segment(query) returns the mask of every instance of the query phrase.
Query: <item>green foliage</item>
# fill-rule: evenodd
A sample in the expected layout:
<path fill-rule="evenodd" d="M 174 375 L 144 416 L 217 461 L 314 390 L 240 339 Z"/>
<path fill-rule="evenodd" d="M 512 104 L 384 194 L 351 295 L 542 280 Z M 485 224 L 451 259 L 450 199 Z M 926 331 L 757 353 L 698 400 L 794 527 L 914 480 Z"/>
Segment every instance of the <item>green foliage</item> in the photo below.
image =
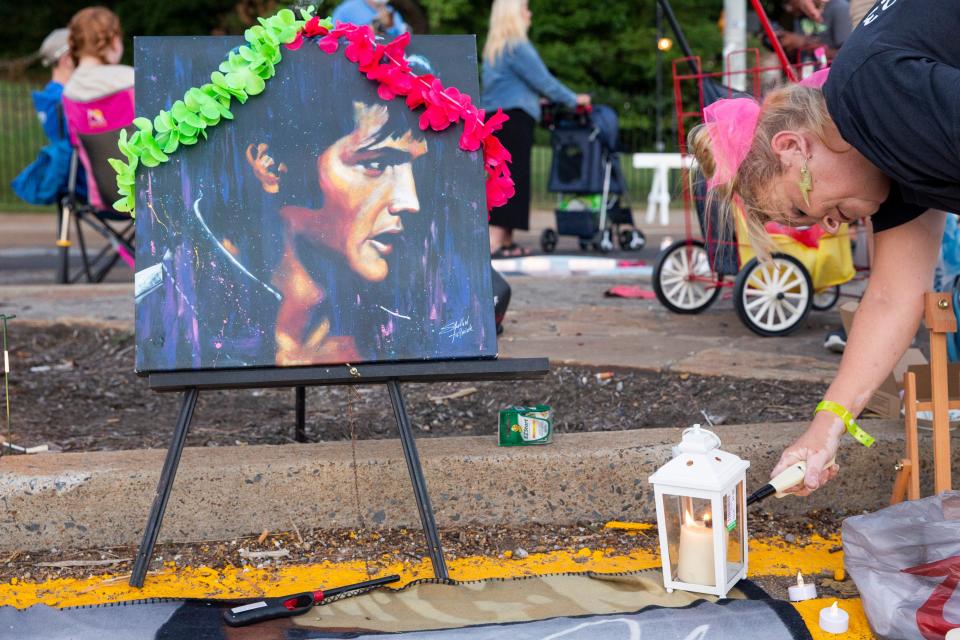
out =
<path fill-rule="evenodd" d="M 654 143 L 658 97 L 656 91 L 657 44 L 656 3 L 652 1 L 639 3 L 634 0 L 606 0 L 602 3 L 585 3 L 580 0 L 529 0 L 533 16 L 530 37 L 547 66 L 566 84 L 577 92 L 590 93 L 596 103 L 609 104 L 617 110 L 621 119 L 622 140 L 633 150 L 652 149 Z M 694 54 L 701 56 L 705 72 L 718 70 L 721 64 L 722 34 L 718 21 L 722 4 L 716 0 L 683 0 L 672 4 Z M 473 2 L 466 0 L 420 0 L 427 13 L 432 31 L 438 33 L 476 33 L 481 51 L 487 33 L 490 1 Z M 663 24 L 664 34 L 674 39 L 674 48 L 662 55 L 662 90 L 660 102 L 664 132 L 670 132 L 675 125 L 671 61 L 684 56 L 665 18 Z M 669 147 L 675 146 L 672 135 L 665 135 Z"/>
<path fill-rule="evenodd" d="M 471 0 L 421 0 L 420 3 L 427 14 L 431 32 L 438 33 L 482 33 L 478 27 L 482 26 L 484 32 L 486 27 L 486 17 L 489 13 L 490 2 L 471 2 Z"/>
<path fill-rule="evenodd" d="M 227 58 L 210 76 L 211 82 L 198 87 L 188 89 L 181 100 L 174 102 L 169 111 L 162 110 L 152 120 L 140 117 L 132 121 L 137 130 L 128 138 L 125 130 L 121 132 L 118 148 L 127 160 L 110 159 L 109 163 L 116 172 L 119 191 L 122 197 L 113 205 L 115 209 L 135 216 L 135 173 L 138 166 L 155 167 L 169 159 L 169 154 L 174 152 L 182 145 L 194 145 L 201 138 L 207 138 L 206 129 L 234 116 L 229 109 L 232 99 L 244 103 L 248 97 L 261 93 L 265 87 L 265 82 L 275 74 L 275 65 L 281 61 L 281 46 L 292 42 L 303 25 L 312 15 L 312 7 L 301 11 L 300 20 L 291 10 L 283 9 L 270 18 L 258 18 L 259 24 L 247 29 L 244 36 L 248 44 L 230 52 Z M 333 26 L 327 21 L 320 21 L 329 29 Z"/>
<path fill-rule="evenodd" d="M 622 139 L 633 149 L 652 149 L 656 120 L 657 95 L 655 81 L 657 62 L 656 1 L 606 0 L 601 3 L 585 3 L 580 0 L 529 0 L 533 16 L 531 38 L 549 68 L 575 91 L 590 93 L 596 102 L 610 104 L 621 116 Z M 277 8 L 288 4 L 285 0 L 165 0 L 156 3 L 139 0 L 97 0 L 119 13 L 126 37 L 128 63 L 132 55 L 131 35 L 175 35 L 221 33 L 239 33 L 256 23 L 255 16 L 275 13 Z M 73 13 L 90 3 L 79 0 L 45 0 L 41 3 L 9 3 L 0 26 L 0 58 L 9 58 L 35 51 L 40 41 L 52 28 L 64 25 Z M 705 70 L 719 70 L 722 34 L 717 23 L 723 3 L 716 0 L 673 0 L 674 9 L 694 53 L 702 57 Z M 479 45 L 482 49 L 487 30 L 491 0 L 417 0 L 428 16 L 431 33 L 476 33 Z M 667 143 L 673 143 L 674 112 L 671 61 L 682 54 L 673 33 L 664 19 L 663 32 L 674 39 L 674 48 L 663 55 L 663 84 L 660 100 Z M 268 49 L 253 51 L 255 71 L 232 76 L 239 86 L 213 84 L 240 101 L 239 90 L 258 89 L 259 79 L 268 78 L 274 52 Z M 329 15 L 341 0 L 320 0 L 315 2 L 317 15 Z"/>

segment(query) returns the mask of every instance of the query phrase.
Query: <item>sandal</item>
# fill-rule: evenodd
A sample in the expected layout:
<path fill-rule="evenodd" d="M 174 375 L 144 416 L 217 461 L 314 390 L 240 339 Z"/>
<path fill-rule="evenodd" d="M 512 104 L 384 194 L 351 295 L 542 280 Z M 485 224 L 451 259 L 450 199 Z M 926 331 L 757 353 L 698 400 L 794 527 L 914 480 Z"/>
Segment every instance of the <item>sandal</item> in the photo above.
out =
<path fill-rule="evenodd" d="M 531 256 L 530 250 L 524 247 L 514 244 L 502 246 L 491 254 L 491 259 L 499 259 Z"/>

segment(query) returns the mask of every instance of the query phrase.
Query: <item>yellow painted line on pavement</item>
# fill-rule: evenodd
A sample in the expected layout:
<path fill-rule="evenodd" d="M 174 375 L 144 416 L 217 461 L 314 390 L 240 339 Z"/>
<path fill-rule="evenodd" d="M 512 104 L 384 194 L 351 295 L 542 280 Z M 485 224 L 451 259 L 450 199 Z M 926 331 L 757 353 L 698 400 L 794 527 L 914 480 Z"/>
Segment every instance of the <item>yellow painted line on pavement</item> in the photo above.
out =
<path fill-rule="evenodd" d="M 23 608 L 38 604 L 61 607 L 151 598 L 232 598 L 285 595 L 296 592 L 348 584 L 369 579 L 364 563 L 360 561 L 334 563 L 325 562 L 260 569 L 249 567 L 221 569 L 177 567 L 170 563 L 157 573 L 148 575 L 142 590 L 127 585 L 128 575 L 95 577 L 87 579 L 59 579 L 38 583 L 14 581 L 0 585 L 0 604 Z M 476 556 L 448 561 L 448 568 L 451 578 L 464 581 L 572 572 L 598 571 L 608 573 L 635 571 L 660 565 L 658 555 L 652 552 L 638 551 L 624 555 L 608 555 L 606 551 L 585 549 L 577 551 L 561 551 L 544 554 L 533 554 L 522 560 Z M 414 580 L 433 577 L 431 562 L 427 558 L 417 562 L 393 561 L 383 558 L 377 562 L 377 576 L 396 574 L 401 576 L 401 581 L 391 586 L 401 586 Z"/>
<path fill-rule="evenodd" d="M 807 545 L 802 547 L 795 543 L 789 543 L 781 538 L 776 538 L 750 541 L 749 574 L 759 576 L 795 576 L 798 571 L 808 574 L 814 574 L 826 569 L 833 571 L 843 567 L 843 552 L 830 553 L 830 549 L 842 544 L 839 534 L 825 538 L 817 535 L 811 536 Z"/>
<path fill-rule="evenodd" d="M 127 585 L 128 575 L 103 575 L 86 579 L 57 579 L 39 583 L 14 580 L 0 585 L 0 604 L 23 608 L 38 604 L 60 607 L 105 603 L 148 598 L 234 598 L 284 595 L 297 592 L 346 584 L 368 579 L 366 567 L 362 561 L 336 563 L 328 562 L 259 569 L 248 567 L 222 569 L 179 567 L 170 562 L 156 573 L 149 574 L 142 590 Z M 659 566 L 659 553 L 641 550 L 625 554 L 615 554 L 611 549 L 605 550 L 583 548 L 531 555 L 523 559 L 509 559 L 478 556 L 451 560 L 448 564 L 450 577 L 463 581 L 589 571 L 611 573 L 635 571 Z M 799 570 L 809 574 L 842 566 L 842 554 L 829 554 L 829 548 L 839 543 L 839 538 L 818 538 L 804 548 L 776 539 L 750 541 L 750 576 L 793 576 Z M 432 577 L 431 563 L 426 558 L 418 562 L 396 561 L 386 554 L 377 561 L 377 576 L 396 574 L 401 576 L 400 586 L 416 579 Z"/>
<path fill-rule="evenodd" d="M 633 522 L 610 521 L 603 526 L 608 529 L 631 531 L 645 531 L 655 529 L 657 525 L 652 523 Z"/>

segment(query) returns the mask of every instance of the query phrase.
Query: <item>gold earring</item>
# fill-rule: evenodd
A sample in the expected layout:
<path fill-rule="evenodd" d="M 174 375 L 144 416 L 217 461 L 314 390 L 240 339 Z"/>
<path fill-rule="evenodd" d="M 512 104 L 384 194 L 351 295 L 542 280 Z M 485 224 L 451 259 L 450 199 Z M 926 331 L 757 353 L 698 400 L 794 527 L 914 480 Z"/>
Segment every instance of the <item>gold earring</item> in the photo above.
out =
<path fill-rule="evenodd" d="M 810 206 L 809 193 L 813 188 L 813 183 L 812 176 L 807 166 L 805 157 L 803 158 L 801 167 L 800 168 L 800 178 L 798 185 L 805 203 L 808 207 Z"/>

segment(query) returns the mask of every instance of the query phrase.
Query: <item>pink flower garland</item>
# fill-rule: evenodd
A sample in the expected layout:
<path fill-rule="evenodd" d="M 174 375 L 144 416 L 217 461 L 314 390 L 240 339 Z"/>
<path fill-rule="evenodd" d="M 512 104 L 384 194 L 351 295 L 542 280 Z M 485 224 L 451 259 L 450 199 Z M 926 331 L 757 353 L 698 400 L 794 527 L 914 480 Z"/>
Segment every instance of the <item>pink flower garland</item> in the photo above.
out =
<path fill-rule="evenodd" d="M 425 106 L 419 120 L 420 129 L 441 131 L 460 120 L 464 121 L 464 129 L 459 142 L 460 149 L 471 152 L 483 149 L 484 166 L 487 174 L 486 189 L 488 211 L 504 204 L 516 193 L 509 169 L 510 154 L 494 135 L 509 118 L 500 109 L 487 120 L 485 111 L 474 106 L 470 97 L 453 87 L 444 87 L 439 80 L 428 74 L 414 75 L 405 61 L 405 50 L 410 38 L 407 32 L 385 46 L 377 44 L 371 27 L 339 22 L 333 30 L 328 30 L 319 23 L 319 18 L 313 16 L 304 26 L 295 40 L 286 46 L 292 50 L 299 49 L 305 37 L 321 36 L 317 43 L 319 48 L 327 54 L 333 54 L 338 50 L 341 36 L 348 41 L 344 54 L 368 79 L 378 82 L 378 94 L 384 101 L 403 96 L 409 109 Z"/>

